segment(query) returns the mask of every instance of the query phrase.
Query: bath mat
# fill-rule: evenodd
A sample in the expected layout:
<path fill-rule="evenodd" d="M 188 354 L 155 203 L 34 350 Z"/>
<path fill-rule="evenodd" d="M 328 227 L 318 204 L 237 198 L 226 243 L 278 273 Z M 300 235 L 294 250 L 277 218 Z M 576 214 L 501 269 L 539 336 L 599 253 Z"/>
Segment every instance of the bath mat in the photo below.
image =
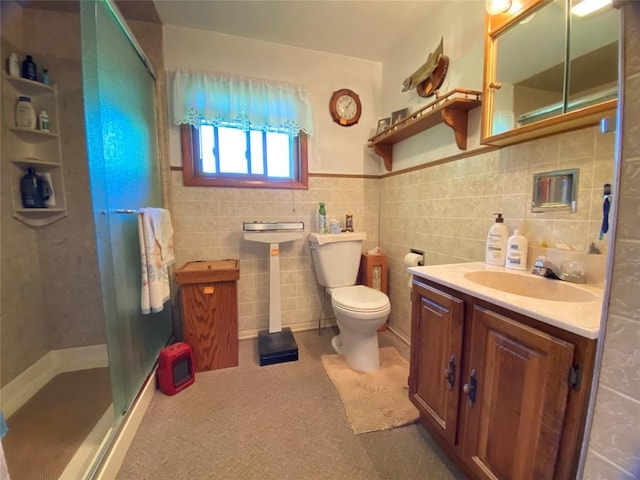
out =
<path fill-rule="evenodd" d="M 347 365 L 342 355 L 322 355 L 321 359 L 325 370 L 338 392 L 343 404 L 354 434 L 359 434 L 390 429 L 414 423 L 419 417 L 419 412 L 409 400 L 407 382 L 409 371 L 409 363 L 392 347 L 380 348 L 380 357 L 381 365 L 380 369 L 374 372 L 364 372 L 353 370 Z"/>

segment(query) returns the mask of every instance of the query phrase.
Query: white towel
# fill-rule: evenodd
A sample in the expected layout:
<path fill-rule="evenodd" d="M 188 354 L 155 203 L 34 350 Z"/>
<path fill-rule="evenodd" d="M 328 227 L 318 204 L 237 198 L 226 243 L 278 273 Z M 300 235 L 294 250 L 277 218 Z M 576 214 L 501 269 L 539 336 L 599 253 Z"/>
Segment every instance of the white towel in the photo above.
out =
<path fill-rule="evenodd" d="M 170 288 L 168 266 L 174 262 L 173 241 L 173 231 L 170 214 L 168 210 L 157 208 L 142 208 L 138 218 L 138 226 L 140 243 L 142 270 L 141 303 L 141 310 L 143 314 L 155 313 L 163 310 L 163 305 L 170 297 Z"/>

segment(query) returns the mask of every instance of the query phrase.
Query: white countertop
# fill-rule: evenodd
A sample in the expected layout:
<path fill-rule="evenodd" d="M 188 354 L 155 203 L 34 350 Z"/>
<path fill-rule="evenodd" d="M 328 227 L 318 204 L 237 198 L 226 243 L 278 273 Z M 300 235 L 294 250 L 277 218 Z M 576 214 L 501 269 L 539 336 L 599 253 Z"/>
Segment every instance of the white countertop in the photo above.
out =
<path fill-rule="evenodd" d="M 484 286 L 465 278 L 465 274 L 476 271 L 494 271 L 507 272 L 514 275 L 533 275 L 527 271 L 518 271 L 490 265 L 481 262 L 465 263 L 431 266 L 411 267 L 407 269 L 409 273 L 435 282 L 543 322 L 577 334 L 590 339 L 598 338 L 601 320 L 603 290 L 602 285 L 572 285 L 576 288 L 590 291 L 597 296 L 596 300 L 588 302 L 571 302 L 544 300 L 509 293 Z M 540 278 L 544 281 L 559 282 L 558 280 Z"/>

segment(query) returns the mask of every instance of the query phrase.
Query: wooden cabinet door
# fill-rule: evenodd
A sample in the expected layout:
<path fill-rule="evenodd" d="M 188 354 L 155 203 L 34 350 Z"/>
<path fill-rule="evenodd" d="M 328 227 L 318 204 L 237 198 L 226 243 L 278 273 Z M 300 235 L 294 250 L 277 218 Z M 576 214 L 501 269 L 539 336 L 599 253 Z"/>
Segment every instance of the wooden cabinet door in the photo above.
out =
<path fill-rule="evenodd" d="M 512 480 L 553 479 L 568 394 L 568 373 L 572 364 L 574 345 L 476 305 L 472 314 L 471 348 L 468 372 L 476 377 L 475 401 L 471 404 L 468 396 L 463 397 L 465 416 L 464 430 L 462 434 L 463 454 L 479 478 Z M 470 387 L 471 383 L 468 378 L 463 381 Z"/>
<path fill-rule="evenodd" d="M 462 344 L 464 305 L 463 301 L 434 289 L 423 285 L 414 285 L 412 305 L 411 360 L 409 386 L 409 397 L 420 411 L 423 420 L 427 421 L 448 440 L 453 444 L 456 440 L 457 422 L 460 388 L 460 363 Z"/>

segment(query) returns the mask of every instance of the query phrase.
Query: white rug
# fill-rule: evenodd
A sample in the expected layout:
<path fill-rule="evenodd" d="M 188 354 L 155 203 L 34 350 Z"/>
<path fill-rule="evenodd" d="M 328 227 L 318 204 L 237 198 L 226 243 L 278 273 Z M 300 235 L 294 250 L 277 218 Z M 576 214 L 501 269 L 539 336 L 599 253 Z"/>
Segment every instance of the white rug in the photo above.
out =
<path fill-rule="evenodd" d="M 392 347 L 380 348 L 381 368 L 374 372 L 363 372 L 354 370 L 347 366 L 342 355 L 323 355 L 321 359 L 324 368 L 337 390 L 341 399 L 354 434 L 359 434 L 389 429 L 407 425 L 416 422 L 419 417 L 419 413 L 415 406 L 409 401 L 407 383 L 409 371 L 409 363 Z"/>

